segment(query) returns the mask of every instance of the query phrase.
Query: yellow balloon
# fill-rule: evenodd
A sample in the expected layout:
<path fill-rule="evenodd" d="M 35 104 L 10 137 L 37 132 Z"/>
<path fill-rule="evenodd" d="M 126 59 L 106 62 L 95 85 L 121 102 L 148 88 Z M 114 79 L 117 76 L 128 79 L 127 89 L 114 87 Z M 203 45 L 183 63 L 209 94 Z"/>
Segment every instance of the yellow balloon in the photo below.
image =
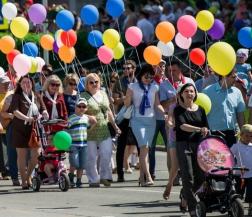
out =
<path fill-rule="evenodd" d="M 125 49 L 122 43 L 120 41 L 117 46 L 113 49 L 114 59 L 116 59 L 117 60 L 122 58 L 124 54 Z"/>
<path fill-rule="evenodd" d="M 213 25 L 214 23 L 214 17 L 212 13 L 210 11 L 206 10 L 202 10 L 197 13 L 196 19 L 198 27 L 202 30 L 205 31 L 209 30 Z"/>
<path fill-rule="evenodd" d="M 118 32 L 116 30 L 112 29 L 107 29 L 103 34 L 103 41 L 106 46 L 112 49 L 114 49 L 118 44 L 120 40 L 120 36 Z"/>
<path fill-rule="evenodd" d="M 197 96 L 197 100 L 196 98 L 195 104 L 196 104 L 202 107 L 205 111 L 206 115 L 211 111 L 211 106 L 212 106 L 210 98 L 205 94 L 203 93 L 198 93 Z"/>
<path fill-rule="evenodd" d="M 21 17 L 17 17 L 12 20 L 10 25 L 10 29 L 14 36 L 16 36 L 18 38 L 24 38 L 27 34 L 29 31 L 29 24 L 27 20 L 25 18 Z"/>
<path fill-rule="evenodd" d="M 31 67 L 31 68 L 29 72 L 32 73 L 36 73 L 38 68 L 38 64 L 35 58 L 31 58 L 31 64 L 32 62 Z"/>
<path fill-rule="evenodd" d="M 210 67 L 218 74 L 224 76 L 228 75 L 232 70 L 234 67 L 236 63 L 236 54 L 232 46 L 229 44 L 225 42 L 217 42 L 210 46 L 210 47 L 208 50 L 207 55 L 207 59 Z"/>

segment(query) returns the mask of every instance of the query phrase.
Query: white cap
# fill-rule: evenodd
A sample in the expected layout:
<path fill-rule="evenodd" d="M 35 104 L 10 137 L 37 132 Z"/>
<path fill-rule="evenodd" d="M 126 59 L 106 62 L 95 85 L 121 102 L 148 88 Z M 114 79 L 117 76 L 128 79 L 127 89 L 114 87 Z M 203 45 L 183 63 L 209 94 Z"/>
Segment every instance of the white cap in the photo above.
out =
<path fill-rule="evenodd" d="M 248 58 L 249 52 L 249 50 L 244 48 L 241 48 L 237 50 L 236 55 L 239 57 L 243 57 Z"/>
<path fill-rule="evenodd" d="M 86 99 L 82 98 L 78 98 L 80 99 L 77 101 L 76 105 L 85 104 L 87 107 L 87 103 Z"/>

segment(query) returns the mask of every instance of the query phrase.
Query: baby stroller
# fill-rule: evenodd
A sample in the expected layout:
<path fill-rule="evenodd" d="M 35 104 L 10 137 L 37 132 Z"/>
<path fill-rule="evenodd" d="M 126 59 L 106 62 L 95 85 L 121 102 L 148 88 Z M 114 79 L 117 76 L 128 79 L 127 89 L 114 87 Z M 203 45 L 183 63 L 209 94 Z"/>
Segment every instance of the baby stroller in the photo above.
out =
<path fill-rule="evenodd" d="M 41 142 L 42 146 L 42 150 L 39 157 L 38 158 L 38 167 L 35 168 L 35 172 L 33 177 L 32 180 L 32 185 L 33 191 L 39 191 L 40 189 L 41 184 L 58 184 L 61 191 L 68 191 L 68 190 L 70 186 L 70 182 L 69 178 L 67 174 L 67 170 L 64 164 L 64 160 L 66 159 L 65 153 L 68 151 L 62 150 L 50 150 L 45 151 L 48 146 L 48 135 L 52 134 L 52 130 L 54 125 L 61 123 L 60 125 L 64 126 L 65 121 L 60 119 L 56 119 L 54 120 L 45 121 L 43 120 L 37 120 L 37 129 Z M 47 177 L 46 172 L 45 174 L 44 168 L 45 162 L 49 162 L 47 161 L 53 161 L 54 163 L 54 169 L 52 169 L 53 176 L 53 180 L 52 181 L 52 177 Z M 45 131 L 45 128 L 47 128 L 47 131 Z"/>
<path fill-rule="evenodd" d="M 196 193 L 196 196 L 198 201 L 196 207 L 196 217 L 206 217 L 206 213 L 209 212 L 218 211 L 223 214 L 227 212 L 229 217 L 244 217 L 244 209 L 242 201 L 239 195 L 236 193 L 234 185 L 235 185 L 235 171 L 247 170 L 246 168 L 234 167 L 234 157 L 222 138 L 215 136 L 209 136 L 200 142 L 197 152 L 197 160 L 200 167 L 206 174 L 204 182 L 200 188 Z"/>

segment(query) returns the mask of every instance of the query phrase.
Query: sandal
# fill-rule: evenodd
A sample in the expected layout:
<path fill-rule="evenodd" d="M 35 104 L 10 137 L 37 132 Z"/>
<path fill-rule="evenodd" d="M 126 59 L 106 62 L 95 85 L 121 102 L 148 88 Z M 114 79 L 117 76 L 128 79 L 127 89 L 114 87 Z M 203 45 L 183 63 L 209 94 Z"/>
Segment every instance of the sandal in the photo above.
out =
<path fill-rule="evenodd" d="M 167 185 L 163 194 L 163 199 L 168 200 L 169 198 L 172 186 L 168 184 Z"/>

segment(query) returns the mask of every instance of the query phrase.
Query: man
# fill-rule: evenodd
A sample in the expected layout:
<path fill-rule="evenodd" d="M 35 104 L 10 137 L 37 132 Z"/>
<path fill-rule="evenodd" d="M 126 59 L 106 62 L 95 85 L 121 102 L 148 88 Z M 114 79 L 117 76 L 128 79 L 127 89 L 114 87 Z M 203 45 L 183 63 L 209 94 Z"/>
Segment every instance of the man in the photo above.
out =
<path fill-rule="evenodd" d="M 156 109 L 156 126 L 155 133 L 154 135 L 152 144 L 149 150 L 149 168 L 152 179 L 155 180 L 155 165 L 156 161 L 155 160 L 155 154 L 157 138 L 159 133 L 161 133 L 161 134 L 166 147 L 167 145 L 167 136 L 166 132 L 164 116 L 158 111 Z M 154 80 L 155 84 L 159 87 L 163 82 L 166 79 L 165 74 L 166 64 L 165 60 L 161 60 L 160 64 L 153 67 L 155 73 Z M 169 159 L 167 159 L 168 161 L 169 163 Z M 166 156 L 169 157 L 169 155 Z"/>
<path fill-rule="evenodd" d="M 238 88 L 234 87 L 237 76 L 235 67 L 229 74 L 225 77 L 220 76 L 220 80 L 216 83 L 209 86 L 203 89 L 203 93 L 205 93 L 211 100 L 212 105 L 211 110 L 207 116 L 209 127 L 213 134 L 221 136 L 226 140 L 228 147 L 231 147 L 236 141 L 236 134 L 237 130 L 243 126 L 244 122 L 244 112 L 246 108 L 241 92 Z"/>
<path fill-rule="evenodd" d="M 123 66 L 123 76 L 116 83 L 114 87 L 112 95 L 114 99 L 114 103 L 117 110 L 119 111 L 122 106 L 124 105 L 124 101 L 127 89 L 129 84 L 132 83 L 136 82 L 135 74 L 136 68 L 136 63 L 132 60 L 127 60 Z M 125 119 L 118 125 L 121 130 L 121 134 L 118 139 L 118 143 L 116 155 L 117 170 L 118 178 L 117 182 L 122 182 L 126 181 L 124 179 L 123 164 L 125 147 L 127 143 L 128 130 L 129 126 L 129 119 Z"/>

